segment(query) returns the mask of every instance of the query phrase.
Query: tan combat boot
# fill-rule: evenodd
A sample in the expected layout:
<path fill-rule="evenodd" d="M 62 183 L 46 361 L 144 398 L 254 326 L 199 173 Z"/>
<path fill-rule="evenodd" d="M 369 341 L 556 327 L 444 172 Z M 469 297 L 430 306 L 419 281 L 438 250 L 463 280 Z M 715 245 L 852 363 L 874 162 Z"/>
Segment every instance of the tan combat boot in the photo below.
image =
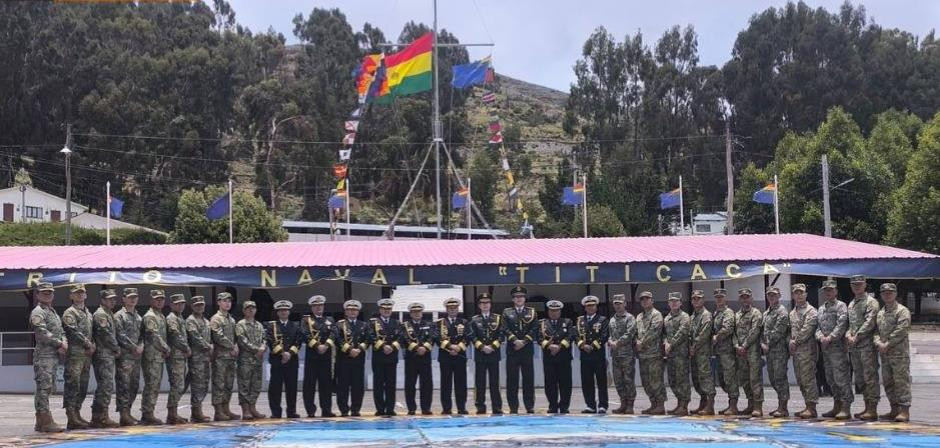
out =
<path fill-rule="evenodd" d="M 111 420 L 106 409 L 103 411 L 93 412 L 92 416 L 91 425 L 92 428 L 112 428 L 120 426 L 118 422 Z"/>
<path fill-rule="evenodd" d="M 899 412 L 898 406 L 895 404 L 890 404 L 890 409 L 888 413 L 880 415 L 879 418 L 881 420 L 894 421 Z"/>
<path fill-rule="evenodd" d="M 752 411 L 750 415 L 753 418 L 759 418 L 763 417 L 762 402 L 755 402 L 753 406 Z"/>
<path fill-rule="evenodd" d="M 795 415 L 802 419 L 813 419 L 817 418 L 816 403 L 807 402 L 804 409 Z"/>
<path fill-rule="evenodd" d="M 227 421 L 231 420 L 222 405 L 216 404 L 214 407 L 214 421 Z"/>
<path fill-rule="evenodd" d="M 711 416 L 715 415 L 714 402 L 714 396 L 709 396 L 706 400 L 705 404 L 699 411 L 698 409 L 697 415 L 707 416 Z"/>
<path fill-rule="evenodd" d="M 910 418 L 909 411 L 909 406 L 900 405 L 898 408 L 898 413 L 895 419 L 896 422 L 900 422 L 904 423 L 909 422 Z"/>
<path fill-rule="evenodd" d="M 840 409 L 838 413 L 834 417 L 835 420 L 851 420 L 852 416 L 850 413 L 850 404 L 841 403 Z"/>
<path fill-rule="evenodd" d="M 254 419 L 264 419 L 268 417 L 264 414 L 260 413 L 256 408 L 256 404 L 250 404 L 248 408 L 251 414 Z"/>
<path fill-rule="evenodd" d="M 689 401 L 683 400 L 678 402 L 678 404 L 673 415 L 680 416 L 685 416 L 689 415 L 688 406 Z"/>
<path fill-rule="evenodd" d="M 66 429 L 70 430 L 74 430 L 87 429 L 89 426 L 83 423 L 81 420 L 77 418 L 77 411 L 71 408 L 67 408 L 66 411 L 67 420 L 67 424 Z"/>
<path fill-rule="evenodd" d="M 35 428 L 36 432 L 53 433 L 63 432 L 64 428 L 57 424 L 53 419 L 50 411 L 36 412 L 36 424 Z"/>
<path fill-rule="evenodd" d="M 165 423 L 154 416 L 153 411 L 146 411 L 142 413 L 142 417 L 140 420 L 140 424 L 145 425 L 162 425 Z"/>
<path fill-rule="evenodd" d="M 622 414 L 627 414 L 631 415 L 634 414 L 634 401 L 632 400 L 628 400 L 623 403 L 622 408 L 623 406 L 623 410 Z"/>
<path fill-rule="evenodd" d="M 822 415 L 823 418 L 832 418 L 836 416 L 841 411 L 842 405 L 840 400 L 834 400 L 833 409 L 823 414 Z"/>
<path fill-rule="evenodd" d="M 694 409 L 689 411 L 690 414 L 697 414 L 705 407 L 707 400 L 706 396 L 705 398 L 703 395 L 700 399 L 699 406 Z"/>
<path fill-rule="evenodd" d="M 874 421 L 878 419 L 877 408 L 877 401 L 872 401 L 870 402 L 866 401 L 866 406 L 864 411 L 856 416 L 856 418 L 866 421 Z"/>
<path fill-rule="evenodd" d="M 178 409 L 174 407 L 175 408 L 167 408 L 167 418 L 166 423 L 171 425 L 180 424 L 184 424 L 189 422 L 188 419 L 178 416 Z"/>
<path fill-rule="evenodd" d="M 229 420 L 237 420 L 241 419 L 241 415 L 235 414 L 231 411 L 230 406 L 230 402 L 227 401 L 223 406 L 223 409 L 226 415 L 228 416 Z"/>
<path fill-rule="evenodd" d="M 121 409 L 119 412 L 119 422 L 120 426 L 133 426 L 137 425 L 137 421 L 131 415 L 129 409 Z"/>
<path fill-rule="evenodd" d="M 773 411 L 771 411 L 769 415 L 772 417 L 788 417 L 789 415 L 788 408 L 788 404 L 787 400 L 778 400 L 778 408 Z"/>
<path fill-rule="evenodd" d="M 241 407 L 242 411 L 241 420 L 243 421 L 247 421 L 254 420 L 254 418 L 251 412 L 250 413 L 249 405 L 245 404 L 242 404 Z"/>
<path fill-rule="evenodd" d="M 200 402 L 199 404 L 195 404 L 191 406 L 191 416 L 190 421 L 197 423 L 204 423 L 210 420 L 208 417 L 203 414 L 202 405 Z"/>
<path fill-rule="evenodd" d="M 665 415 L 666 413 L 664 403 L 663 401 L 657 401 L 654 405 L 650 410 L 649 414 L 652 415 Z"/>
<path fill-rule="evenodd" d="M 728 407 L 721 411 L 721 415 L 726 416 L 733 416 L 738 414 L 738 410 L 737 406 L 738 398 L 730 398 Z"/>
<path fill-rule="evenodd" d="M 750 416 L 754 409 L 754 407 L 753 402 L 749 399 L 746 407 L 745 408 L 738 411 L 738 415 L 749 416 Z"/>

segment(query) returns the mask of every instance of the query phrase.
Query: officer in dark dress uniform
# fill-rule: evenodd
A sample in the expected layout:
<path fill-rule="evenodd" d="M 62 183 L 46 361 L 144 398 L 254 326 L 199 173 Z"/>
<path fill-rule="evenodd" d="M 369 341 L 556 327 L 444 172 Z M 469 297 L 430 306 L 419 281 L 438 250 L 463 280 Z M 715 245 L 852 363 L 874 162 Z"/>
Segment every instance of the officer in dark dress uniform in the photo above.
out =
<path fill-rule="evenodd" d="M 507 344 L 506 349 L 506 395 L 511 414 L 517 414 L 519 405 L 518 399 L 519 379 L 521 373 L 523 402 L 527 413 L 534 413 L 534 342 L 536 335 L 537 320 L 534 308 L 525 306 L 527 290 L 523 287 L 517 286 L 511 290 L 513 306 L 503 310 L 503 319 L 505 323 Z"/>
<path fill-rule="evenodd" d="M 570 340 L 574 331 L 574 325 L 570 319 L 560 317 L 563 303 L 557 300 L 552 300 L 547 303 L 547 317 L 540 321 L 537 330 L 537 335 L 539 343 L 542 348 L 545 392 L 549 405 L 548 413 L 552 414 L 557 413 L 568 414 L 572 390 L 572 376 L 571 365 L 572 357 Z"/>
<path fill-rule="evenodd" d="M 286 394 L 286 412 L 287 418 L 300 418 L 296 411 L 298 367 L 299 367 L 298 355 L 304 340 L 299 321 L 289 321 L 290 312 L 293 306 L 289 300 L 278 300 L 274 306 L 277 318 L 265 325 L 267 344 L 269 348 L 270 378 L 268 389 L 268 397 L 272 418 L 281 418 L 282 414 L 281 403 L 281 392 L 283 387 Z"/>
<path fill-rule="evenodd" d="M 437 321 L 435 333 L 439 347 L 438 356 L 440 370 L 442 414 L 449 415 L 452 411 L 452 390 L 455 397 L 458 414 L 466 415 L 467 385 L 467 359 L 466 352 L 469 339 L 469 326 L 467 320 L 459 316 L 460 299 L 454 298 L 448 298 L 443 302 L 447 315 Z"/>
<path fill-rule="evenodd" d="M 403 324 L 402 340 L 406 347 L 405 358 L 405 388 L 406 402 L 409 415 L 415 415 L 417 409 L 416 396 L 416 382 L 420 383 L 420 405 L 422 415 L 431 415 L 431 407 L 433 386 L 431 364 L 433 343 L 435 339 L 434 325 L 430 321 L 423 319 L 424 306 L 419 303 L 411 303 L 408 308 L 411 315 Z"/>
<path fill-rule="evenodd" d="M 317 409 L 314 399 L 319 385 L 319 400 L 322 417 L 334 417 L 332 410 L 333 376 L 333 354 L 336 348 L 334 336 L 335 324 L 332 318 L 324 314 L 324 309 L 326 298 L 321 295 L 314 295 L 307 301 L 311 308 L 311 315 L 305 316 L 301 322 L 302 337 L 306 344 L 305 359 L 305 373 L 303 383 L 303 400 L 307 417 L 314 417 Z"/>
<path fill-rule="evenodd" d="M 582 391 L 586 405 L 582 413 L 605 413 L 608 406 L 607 368 L 605 347 L 608 339 L 608 324 L 606 318 L 597 313 L 599 298 L 590 295 L 583 298 L 581 303 L 585 310 L 585 315 L 578 317 L 576 324 L 576 339 L 580 352 Z"/>
<path fill-rule="evenodd" d="M 378 302 L 380 316 L 370 320 L 370 329 L 373 339 L 372 369 L 373 373 L 373 394 L 376 410 L 376 416 L 394 416 L 397 375 L 397 367 L 399 359 L 401 328 L 399 321 L 391 317 L 394 302 L 390 299 L 383 299 Z"/>
<path fill-rule="evenodd" d="M 501 315 L 491 313 L 491 296 L 487 293 L 483 293 L 478 296 L 478 304 L 481 314 L 475 315 L 470 322 L 474 351 L 475 377 L 475 402 L 477 414 L 486 414 L 485 394 L 489 382 L 490 399 L 494 414 L 502 414 L 502 401 L 500 395 L 499 376 L 500 348 L 504 335 L 504 323 Z"/>
<path fill-rule="evenodd" d="M 344 303 L 345 318 L 335 324 L 334 339 L 339 348 L 336 358 L 335 372 L 337 391 L 336 391 L 338 406 L 342 416 L 359 416 L 365 390 L 364 371 L 366 352 L 372 341 L 372 337 L 369 325 L 358 318 L 362 304 L 357 300 L 349 300 Z"/>

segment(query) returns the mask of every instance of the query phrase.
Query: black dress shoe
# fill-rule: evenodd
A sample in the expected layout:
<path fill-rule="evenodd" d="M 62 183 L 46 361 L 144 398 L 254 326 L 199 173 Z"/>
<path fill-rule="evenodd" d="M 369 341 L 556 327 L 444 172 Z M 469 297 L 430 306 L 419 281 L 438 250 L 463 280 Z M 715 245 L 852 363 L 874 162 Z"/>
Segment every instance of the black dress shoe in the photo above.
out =
<path fill-rule="evenodd" d="M 315 414 L 311 413 L 308 413 L 307 416 L 307 418 L 314 418 L 316 417 Z M 326 415 L 323 416 L 326 417 Z"/>
<path fill-rule="evenodd" d="M 335 414 L 331 412 L 323 412 L 321 416 L 325 418 L 331 418 L 336 417 L 336 414 Z"/>
<path fill-rule="evenodd" d="M 518 411 L 514 409 L 510 409 L 509 412 L 509 414 L 514 415 L 518 414 Z"/>
<path fill-rule="evenodd" d="M 391 410 L 387 412 L 386 411 L 386 416 L 390 417 L 394 417 L 398 415 L 395 411 Z"/>
<path fill-rule="evenodd" d="M 567 409 L 563 409 L 558 412 L 561 414 L 569 414 L 569 410 Z"/>
<path fill-rule="evenodd" d="M 360 417 L 361 415 L 359 411 L 354 411 L 349 414 L 353 417 Z"/>
<path fill-rule="evenodd" d="M 280 419 L 281 417 L 281 415 L 278 415 L 272 414 L 270 418 L 273 419 Z"/>
<path fill-rule="evenodd" d="M 528 414 L 534 414 L 534 409 L 527 409 L 526 412 Z"/>
<path fill-rule="evenodd" d="M 583 410 L 580 412 L 583 414 L 596 414 L 597 412 L 595 409 L 591 408 L 587 408 Z"/>
<path fill-rule="evenodd" d="M 378 417 L 382 417 L 386 416 L 386 413 L 382 411 L 376 411 L 374 414 L 374 416 Z"/>
<path fill-rule="evenodd" d="M 478 415 L 482 415 L 486 414 L 486 408 L 477 408 L 476 413 Z"/>
<path fill-rule="evenodd" d="M 347 411 L 341 411 L 340 415 L 342 416 L 340 417 L 347 417 L 349 416 L 349 412 Z"/>
<path fill-rule="evenodd" d="M 452 414 L 451 410 L 444 410 L 440 413 L 443 415 L 450 415 Z"/>
<path fill-rule="evenodd" d="M 468 413 L 468 411 L 464 409 L 460 409 L 459 411 L 458 409 L 458 414 L 463 415 L 467 415 Z"/>
<path fill-rule="evenodd" d="M 288 415 L 287 413 L 287 418 L 292 419 L 302 418 L 299 415 L 295 413 L 289 413 Z"/>
<path fill-rule="evenodd" d="M 417 413 L 416 412 L 415 410 L 409 410 L 406 415 L 413 416 Z"/>
<path fill-rule="evenodd" d="M 503 411 L 501 409 L 497 409 L 492 412 L 493 415 L 503 415 Z"/>
<path fill-rule="evenodd" d="M 547 411 L 548 414 L 554 414 L 558 413 L 558 411 L 557 409 L 549 408 Z"/>
<path fill-rule="evenodd" d="M 433 415 L 433 414 L 431 410 L 423 410 L 422 409 L 421 414 L 425 416 L 429 415 Z"/>

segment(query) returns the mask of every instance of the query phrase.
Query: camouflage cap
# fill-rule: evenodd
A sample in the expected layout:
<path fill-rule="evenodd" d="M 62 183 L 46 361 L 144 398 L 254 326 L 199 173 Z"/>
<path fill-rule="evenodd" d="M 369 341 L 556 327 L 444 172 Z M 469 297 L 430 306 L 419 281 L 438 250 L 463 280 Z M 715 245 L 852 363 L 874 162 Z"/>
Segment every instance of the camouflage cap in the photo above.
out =
<path fill-rule="evenodd" d="M 682 296 L 680 292 L 669 292 L 667 301 L 680 301 L 682 300 Z"/>
<path fill-rule="evenodd" d="M 227 292 L 219 292 L 216 297 L 216 301 L 229 300 L 230 302 L 233 298 L 231 293 Z"/>
<path fill-rule="evenodd" d="M 70 287 L 70 293 L 86 292 L 86 288 L 84 284 L 82 283 L 78 283 L 76 284 L 75 284 Z"/>
<path fill-rule="evenodd" d="M 864 275 L 852 275 L 850 279 L 850 283 L 853 284 L 862 283 L 866 283 L 867 279 Z"/>
<path fill-rule="evenodd" d="M 116 297 L 116 293 L 114 289 L 104 289 L 100 291 L 99 292 L 99 298 L 102 299 L 111 299 Z"/>
<path fill-rule="evenodd" d="M 834 280 L 824 280 L 822 284 L 822 289 L 836 289 L 837 287 L 837 282 Z"/>
<path fill-rule="evenodd" d="M 456 306 L 459 307 L 460 305 L 460 301 L 459 299 L 454 297 L 449 297 L 451 298 L 448 298 L 443 301 L 443 305 L 446 307 L 452 306 Z"/>
<path fill-rule="evenodd" d="M 191 297 L 192 302 L 192 306 L 201 305 L 205 305 L 205 300 L 204 296 L 200 295 L 196 295 Z"/>
<path fill-rule="evenodd" d="M 47 291 L 54 291 L 53 283 L 49 282 L 40 282 L 36 284 L 35 289 L 40 292 Z"/>
<path fill-rule="evenodd" d="M 582 298 L 581 303 L 582 306 L 594 305 L 598 305 L 599 301 L 598 297 L 591 295 L 589 295 Z"/>
<path fill-rule="evenodd" d="M 257 308 L 257 306 L 255 302 L 251 300 L 248 300 L 243 303 L 242 308 L 244 310 L 250 307 L 258 309 Z"/>
<path fill-rule="evenodd" d="M 691 294 L 691 298 L 703 298 L 704 296 L 705 295 L 703 290 L 693 290 Z"/>
<path fill-rule="evenodd" d="M 765 293 L 767 295 L 772 294 L 781 295 L 781 291 L 780 291 L 779 287 L 774 286 L 767 289 Z"/>
<path fill-rule="evenodd" d="M 547 309 L 552 310 L 559 310 L 563 308 L 563 304 L 561 301 L 557 300 L 549 300 L 546 305 Z"/>
<path fill-rule="evenodd" d="M 726 289 L 722 288 L 717 288 L 713 290 L 713 296 L 716 297 L 726 297 L 727 293 Z"/>
<path fill-rule="evenodd" d="M 274 305 L 274 309 L 277 310 L 285 309 L 287 310 L 291 310 L 293 306 L 293 302 L 286 300 L 278 300 Z"/>
<path fill-rule="evenodd" d="M 477 298 L 478 302 L 487 301 L 491 301 L 491 297 L 489 293 L 485 292 L 479 294 Z"/>
<path fill-rule="evenodd" d="M 885 291 L 892 291 L 896 292 L 897 291 L 897 287 L 895 283 L 882 283 L 880 287 L 880 291 L 884 292 Z"/>
<path fill-rule="evenodd" d="M 517 286 L 513 288 L 512 287 L 511 292 L 510 292 L 512 296 L 521 295 L 527 295 L 527 289 L 521 286 Z"/>
<path fill-rule="evenodd" d="M 652 299 L 653 297 L 652 293 L 649 291 L 642 291 L 639 295 L 639 297 L 641 300 L 645 298 L 647 298 Z"/>
<path fill-rule="evenodd" d="M 128 287 L 123 289 L 123 296 L 126 297 L 134 297 L 138 296 L 138 289 L 133 287 Z"/>
<path fill-rule="evenodd" d="M 624 303 L 626 302 L 626 298 L 625 294 L 615 294 L 610 298 L 611 303 Z"/>
<path fill-rule="evenodd" d="M 170 303 L 173 304 L 182 303 L 186 303 L 187 301 L 184 294 L 172 294 L 170 297 Z"/>
<path fill-rule="evenodd" d="M 748 296 L 752 296 L 752 290 L 749 288 L 740 288 L 738 291 L 738 295 L 741 296 L 747 295 Z"/>
<path fill-rule="evenodd" d="M 357 300 L 347 300 L 344 304 L 344 309 L 353 309 L 360 310 L 362 306 L 361 302 Z"/>
<path fill-rule="evenodd" d="M 411 311 L 423 311 L 425 308 L 423 304 L 417 302 L 413 302 L 408 305 L 408 310 Z"/>
<path fill-rule="evenodd" d="M 806 292 L 807 288 L 805 284 L 801 283 L 796 283 L 791 285 L 791 291 L 794 292 L 800 291 L 802 292 Z"/>
<path fill-rule="evenodd" d="M 394 301 L 392 299 L 386 298 L 382 298 L 384 299 L 380 299 L 377 303 L 380 308 L 387 309 L 392 309 L 394 305 Z"/>
<path fill-rule="evenodd" d="M 322 295 L 314 295 L 308 299 L 308 305 L 324 305 L 326 302 L 326 297 Z"/>
<path fill-rule="evenodd" d="M 160 289 L 155 289 L 150 291 L 150 295 L 152 299 L 159 298 L 165 298 L 165 294 L 164 290 Z"/>

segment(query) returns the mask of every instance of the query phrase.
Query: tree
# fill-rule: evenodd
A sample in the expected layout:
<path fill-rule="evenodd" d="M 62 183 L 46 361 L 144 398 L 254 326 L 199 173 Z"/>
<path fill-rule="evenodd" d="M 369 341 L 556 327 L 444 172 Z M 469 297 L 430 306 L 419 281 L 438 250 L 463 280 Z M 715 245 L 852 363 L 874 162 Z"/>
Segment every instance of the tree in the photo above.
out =
<path fill-rule="evenodd" d="M 757 167 L 754 163 L 748 163 L 737 175 L 734 197 L 734 217 L 735 233 L 745 234 L 768 233 L 773 233 L 775 229 L 775 221 L 773 206 L 753 201 L 753 193 L 762 188 L 773 181 L 773 176 L 766 171 Z"/>
<path fill-rule="evenodd" d="M 168 241 L 175 243 L 217 243 L 228 242 L 228 219 L 208 220 L 205 212 L 215 199 L 226 193 L 222 187 L 210 187 L 203 190 L 184 190 L 180 196 L 175 227 Z M 235 190 L 232 210 L 234 237 L 234 241 L 239 243 L 285 241 L 288 233 L 281 225 L 281 220 L 265 208 L 264 200 L 247 192 Z"/>
<path fill-rule="evenodd" d="M 588 235 L 591 237 L 614 237 L 625 236 L 625 230 L 623 225 L 617 216 L 611 208 L 602 204 L 593 205 L 588 203 Z M 579 236 L 583 236 L 583 223 L 579 220 L 573 222 L 570 234 Z"/>
<path fill-rule="evenodd" d="M 900 188 L 893 193 L 891 209 L 880 209 L 874 212 L 879 214 L 888 213 L 888 226 L 886 242 L 897 246 L 936 254 L 940 253 L 940 179 L 937 175 L 940 170 L 940 111 L 925 126 L 918 139 L 917 149 L 913 154 L 908 164 L 906 178 Z"/>

